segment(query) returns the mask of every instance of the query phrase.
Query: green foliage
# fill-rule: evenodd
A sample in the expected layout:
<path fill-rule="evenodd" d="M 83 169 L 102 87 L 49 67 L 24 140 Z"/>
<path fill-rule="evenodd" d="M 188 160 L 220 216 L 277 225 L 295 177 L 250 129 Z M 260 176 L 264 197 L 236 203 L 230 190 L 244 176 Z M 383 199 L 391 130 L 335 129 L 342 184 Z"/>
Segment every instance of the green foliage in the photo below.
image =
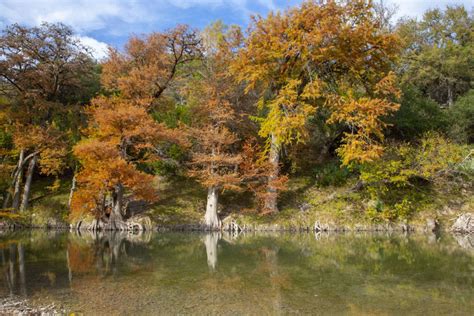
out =
<path fill-rule="evenodd" d="M 13 148 L 13 138 L 11 134 L 4 130 L 1 130 L 0 128 L 0 148 L 3 149 L 7 149 L 9 150 Z"/>
<path fill-rule="evenodd" d="M 341 166 L 339 161 L 335 162 L 332 162 L 315 167 L 312 171 L 317 182 L 316 182 L 319 187 L 340 186 L 344 185 L 347 181 L 351 174 L 349 170 L 346 166 Z"/>
<path fill-rule="evenodd" d="M 182 175 L 184 169 L 182 169 L 183 163 L 186 157 L 186 153 L 184 149 L 176 144 L 173 144 L 166 148 L 165 149 L 164 156 L 168 158 L 164 159 L 158 160 L 146 164 L 145 169 L 149 171 L 154 174 L 164 176 L 177 176 Z"/>
<path fill-rule="evenodd" d="M 457 170 L 467 178 L 466 180 L 472 182 L 470 183 L 474 183 L 474 149 L 471 149 L 470 153 L 465 157 L 461 163 L 457 165 Z"/>
<path fill-rule="evenodd" d="M 459 98 L 455 103 L 449 110 L 450 120 L 450 128 L 449 133 L 451 138 L 461 143 L 467 143 L 471 144 L 474 143 L 474 89 L 471 89 L 467 94 Z"/>
<path fill-rule="evenodd" d="M 391 132 L 399 138 L 407 140 L 411 140 L 424 134 L 430 131 L 443 131 L 447 129 L 448 117 L 444 111 L 439 106 L 436 102 L 423 96 L 419 90 L 412 85 L 406 85 L 403 89 L 403 95 L 400 108 L 389 121 L 392 125 Z"/>
<path fill-rule="evenodd" d="M 169 106 L 170 108 L 164 111 L 161 108 L 160 111 L 156 110 L 152 112 L 152 117 L 158 122 L 164 123 L 167 127 L 172 128 L 177 128 L 181 122 L 182 123 L 187 125 L 191 122 L 190 110 L 187 105 L 175 104 Z"/>
<path fill-rule="evenodd" d="M 374 219 L 387 219 L 408 218 L 416 208 L 417 204 L 421 203 L 430 193 L 430 184 L 440 179 L 445 174 L 457 168 L 467 154 L 467 148 L 451 142 L 440 134 L 434 133 L 427 133 L 424 137 L 414 144 L 401 144 L 397 146 L 393 146 L 385 154 L 383 158 L 372 163 L 365 164 L 360 167 L 360 178 L 364 183 L 368 194 L 373 203 L 369 203 L 368 216 Z"/>
<path fill-rule="evenodd" d="M 448 6 L 445 10 L 435 9 L 426 11 L 421 21 L 410 19 L 402 21 L 398 26 L 398 33 L 405 41 L 405 53 L 402 59 L 402 67 L 404 71 L 403 82 L 413 84 L 418 87 L 423 94 L 442 105 L 451 105 L 457 98 L 465 93 L 472 87 L 474 68 L 473 56 L 474 52 L 473 32 L 474 20 L 472 15 L 462 6 Z"/>

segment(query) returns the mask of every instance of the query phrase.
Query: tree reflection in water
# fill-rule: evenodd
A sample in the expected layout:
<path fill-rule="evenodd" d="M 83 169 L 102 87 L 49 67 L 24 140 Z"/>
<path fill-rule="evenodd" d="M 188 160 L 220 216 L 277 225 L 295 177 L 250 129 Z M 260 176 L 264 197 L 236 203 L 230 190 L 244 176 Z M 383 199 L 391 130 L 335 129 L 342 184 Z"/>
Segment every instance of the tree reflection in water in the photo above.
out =
<path fill-rule="evenodd" d="M 109 313 L 114 310 L 119 314 L 132 314 L 139 310 L 144 314 L 231 314 L 310 314 L 315 311 L 324 311 L 330 314 L 388 314 L 399 310 L 409 314 L 426 313 L 446 313 L 457 309 L 461 315 L 472 309 L 473 295 L 472 254 L 470 238 L 457 239 L 450 235 L 438 238 L 428 235 L 329 234 L 325 233 L 309 234 L 249 233 L 236 234 L 220 233 L 201 234 L 191 233 L 164 233 L 126 234 L 118 232 L 86 233 L 50 233 L 31 231 L 24 234 L 15 233 L 0 237 L 0 296 L 21 295 L 35 299 L 48 298 L 85 314 Z M 407 303 L 401 308 L 400 301 Z"/>
<path fill-rule="evenodd" d="M 20 242 L 10 242 L 7 247 L 0 249 L 2 260 L 2 273 L 10 295 L 19 294 L 23 296 L 27 295 L 26 287 L 25 264 L 25 252 L 23 244 Z"/>
<path fill-rule="evenodd" d="M 206 249 L 207 259 L 208 266 L 211 271 L 214 271 L 216 269 L 218 258 L 217 250 L 218 242 L 222 237 L 221 233 L 219 232 L 212 232 L 207 234 L 202 238 L 202 239 Z"/>
<path fill-rule="evenodd" d="M 145 246 L 150 243 L 153 233 L 144 231 L 134 232 L 122 232 L 116 231 L 94 232 L 90 231 L 83 232 L 77 231 L 72 234 L 68 242 L 67 251 L 68 273 L 70 281 L 72 280 L 74 273 L 89 273 L 94 272 L 104 277 L 108 275 L 117 275 L 121 263 L 125 264 L 133 262 L 138 258 L 134 258 L 130 253 L 133 248 L 147 247 Z"/>

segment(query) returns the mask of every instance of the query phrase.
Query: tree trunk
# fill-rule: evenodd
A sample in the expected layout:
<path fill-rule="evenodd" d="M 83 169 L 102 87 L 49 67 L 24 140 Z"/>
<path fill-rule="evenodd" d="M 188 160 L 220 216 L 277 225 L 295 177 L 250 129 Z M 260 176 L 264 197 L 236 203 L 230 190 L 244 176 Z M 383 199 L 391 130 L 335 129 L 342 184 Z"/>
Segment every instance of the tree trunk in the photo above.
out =
<path fill-rule="evenodd" d="M 23 164 L 25 151 L 21 150 L 20 154 L 17 168 L 18 168 L 16 179 L 14 179 L 14 190 L 12 204 L 12 208 L 16 211 L 17 211 L 20 205 L 21 184 L 23 179 Z"/>
<path fill-rule="evenodd" d="M 28 167 L 24 189 L 22 201 L 20 209 L 21 212 L 27 210 L 28 206 L 29 197 L 30 193 L 32 180 L 35 166 L 37 161 L 37 155 L 34 155 L 31 159 Z"/>
<path fill-rule="evenodd" d="M 9 206 L 11 198 L 11 195 L 9 191 L 7 191 L 6 193 L 5 191 L 2 207 L 3 209 L 7 209 Z"/>
<path fill-rule="evenodd" d="M 68 202 L 68 206 L 70 209 L 72 201 L 74 193 L 76 189 L 76 174 L 74 174 L 74 176 L 72 180 L 72 184 L 69 196 Z"/>
<path fill-rule="evenodd" d="M 207 229 L 212 230 L 219 230 L 221 224 L 217 214 L 218 198 L 218 188 L 217 188 L 213 186 L 208 189 L 207 201 L 206 212 L 204 220 L 204 222 L 207 227 Z"/>
<path fill-rule="evenodd" d="M 271 136 L 271 142 L 269 156 L 269 161 L 271 166 L 271 170 L 269 176 L 268 175 L 267 194 L 265 199 L 264 210 L 270 213 L 274 213 L 278 212 L 277 201 L 278 193 L 276 188 L 274 182 L 278 179 L 280 170 L 279 164 L 280 156 L 280 150 L 279 146 L 276 141 L 276 138 L 273 133 Z"/>
<path fill-rule="evenodd" d="M 452 88 L 449 82 L 448 83 L 448 96 L 447 103 L 448 107 L 451 107 L 452 106 L 454 102 L 454 98 Z"/>
<path fill-rule="evenodd" d="M 122 215 L 123 203 L 124 189 L 123 185 L 119 183 L 119 184 L 116 185 L 113 195 L 113 199 L 112 208 L 109 218 L 109 229 L 112 230 L 120 230 L 124 229 L 123 224 L 123 219 Z"/>

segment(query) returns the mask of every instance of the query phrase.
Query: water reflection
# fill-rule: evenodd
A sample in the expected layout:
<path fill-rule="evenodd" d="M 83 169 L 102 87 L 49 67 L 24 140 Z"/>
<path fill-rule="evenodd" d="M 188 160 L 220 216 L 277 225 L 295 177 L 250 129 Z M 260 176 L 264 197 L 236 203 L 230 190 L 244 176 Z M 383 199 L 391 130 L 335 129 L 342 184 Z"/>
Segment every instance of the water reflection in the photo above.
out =
<path fill-rule="evenodd" d="M 21 295 L 37 300 L 48 299 L 85 314 L 107 313 L 128 314 L 139 312 L 143 314 L 287 314 L 291 313 L 326 314 L 353 313 L 357 314 L 430 313 L 448 313 L 454 310 L 459 314 L 468 314 L 474 307 L 474 261 L 469 238 L 457 239 L 453 236 L 348 234 L 342 235 L 320 233 L 316 234 L 245 233 L 241 234 L 215 233 L 205 234 L 131 234 L 115 232 L 97 233 L 48 233 L 33 231 L 0 236 L 0 296 Z"/>
<path fill-rule="evenodd" d="M 7 247 L 0 249 L 2 260 L 2 267 L 4 279 L 6 285 L 9 293 L 13 294 L 19 289 L 19 294 L 26 296 L 25 273 L 24 246 L 20 243 L 9 243 Z"/>
<path fill-rule="evenodd" d="M 116 275 L 121 262 L 132 262 L 136 259 L 140 260 L 140 251 L 135 259 L 133 249 L 144 247 L 151 242 L 152 233 L 143 231 L 133 232 L 118 232 L 114 231 L 98 232 L 85 232 L 75 231 L 69 235 L 67 247 L 68 277 L 71 282 L 74 273 L 87 273 L 94 272 L 103 277 L 110 275 Z"/>
<path fill-rule="evenodd" d="M 217 263 L 217 248 L 218 242 L 221 238 L 221 233 L 219 232 L 213 232 L 205 235 L 204 234 L 203 240 L 206 250 L 208 267 L 209 267 L 211 271 L 214 271 L 216 267 Z"/>

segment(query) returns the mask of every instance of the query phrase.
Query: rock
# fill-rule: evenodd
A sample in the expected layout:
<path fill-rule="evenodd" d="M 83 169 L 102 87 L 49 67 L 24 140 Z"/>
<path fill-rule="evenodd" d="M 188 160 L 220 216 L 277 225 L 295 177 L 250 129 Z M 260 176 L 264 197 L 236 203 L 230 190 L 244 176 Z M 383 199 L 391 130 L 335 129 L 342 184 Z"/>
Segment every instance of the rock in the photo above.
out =
<path fill-rule="evenodd" d="M 299 208 L 301 212 L 305 212 L 309 210 L 311 208 L 311 204 L 307 203 L 308 202 L 304 202 L 300 204 L 299 204 L 298 208 Z"/>
<path fill-rule="evenodd" d="M 147 216 L 141 215 L 137 215 L 127 220 L 128 230 L 131 231 L 142 231 L 146 230 L 147 231 L 151 231 L 153 226 L 152 227 L 152 222 L 150 218 Z"/>
<path fill-rule="evenodd" d="M 464 213 L 457 217 L 456 222 L 452 225 L 451 229 L 453 232 L 470 234 L 468 233 L 474 233 L 474 214 L 472 213 Z"/>
<path fill-rule="evenodd" d="M 474 250 L 474 235 L 470 234 L 464 234 L 462 235 L 458 234 L 454 234 L 454 237 L 460 246 L 461 247 L 464 249 L 470 250 Z"/>
<path fill-rule="evenodd" d="M 30 302 L 20 297 L 12 296 L 0 299 L 0 314 L 3 315 L 56 315 L 65 314 L 65 311 L 62 311 L 53 304 L 46 305 L 42 306 L 32 306 Z"/>
<path fill-rule="evenodd" d="M 313 228 L 313 229 L 315 232 L 319 232 L 322 231 L 321 223 L 319 221 L 315 221 Z"/>
<path fill-rule="evenodd" d="M 450 215 L 454 214 L 454 210 L 453 210 L 448 206 L 446 204 L 441 212 L 441 214 L 446 215 Z"/>
<path fill-rule="evenodd" d="M 437 220 L 433 218 L 428 218 L 426 221 L 425 227 L 425 231 L 432 232 L 436 231 L 439 227 L 439 224 Z"/>

